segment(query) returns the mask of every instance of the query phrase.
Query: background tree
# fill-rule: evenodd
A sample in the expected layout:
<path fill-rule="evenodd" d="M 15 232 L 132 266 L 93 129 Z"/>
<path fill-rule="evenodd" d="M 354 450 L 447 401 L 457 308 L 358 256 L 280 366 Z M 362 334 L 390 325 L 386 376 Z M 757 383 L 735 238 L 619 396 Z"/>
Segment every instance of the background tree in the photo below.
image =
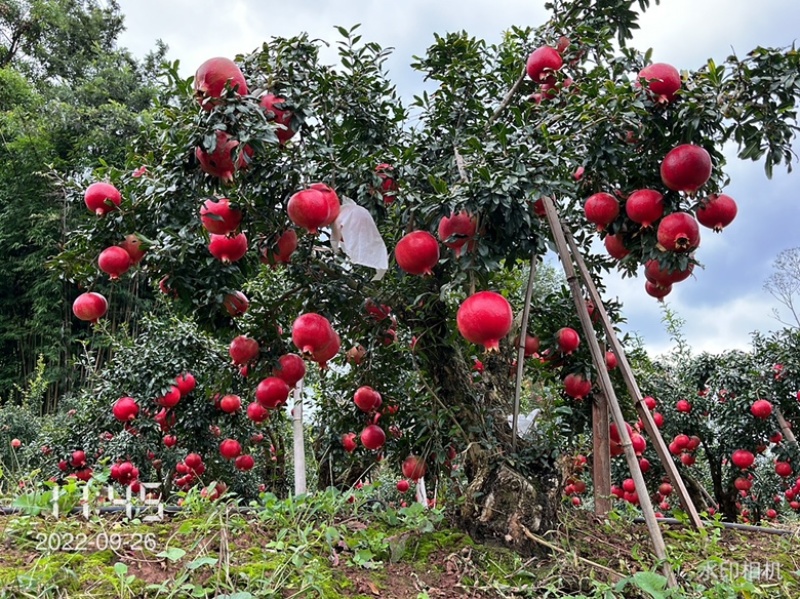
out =
<path fill-rule="evenodd" d="M 764 282 L 764 289 L 779 301 L 788 310 L 788 314 L 784 319 L 777 309 L 773 309 L 774 316 L 781 324 L 795 328 L 800 327 L 800 316 L 797 311 L 797 296 L 800 291 L 800 248 L 790 248 L 779 253 L 772 265 L 772 272 Z"/>

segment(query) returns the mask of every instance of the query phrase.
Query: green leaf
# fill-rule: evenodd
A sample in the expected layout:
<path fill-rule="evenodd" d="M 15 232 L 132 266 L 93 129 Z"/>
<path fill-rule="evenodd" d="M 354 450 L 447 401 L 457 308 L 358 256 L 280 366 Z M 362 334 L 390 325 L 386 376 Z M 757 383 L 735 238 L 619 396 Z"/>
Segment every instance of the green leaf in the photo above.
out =
<path fill-rule="evenodd" d="M 180 548 L 175 548 L 170 548 L 157 554 L 156 553 L 156 557 L 161 557 L 173 562 L 177 561 L 181 559 L 186 555 L 186 551 Z"/>
<path fill-rule="evenodd" d="M 185 566 L 189 570 L 195 570 L 203 566 L 208 565 L 215 565 L 219 562 L 218 558 L 207 556 L 205 557 L 201 557 L 191 561 Z"/>

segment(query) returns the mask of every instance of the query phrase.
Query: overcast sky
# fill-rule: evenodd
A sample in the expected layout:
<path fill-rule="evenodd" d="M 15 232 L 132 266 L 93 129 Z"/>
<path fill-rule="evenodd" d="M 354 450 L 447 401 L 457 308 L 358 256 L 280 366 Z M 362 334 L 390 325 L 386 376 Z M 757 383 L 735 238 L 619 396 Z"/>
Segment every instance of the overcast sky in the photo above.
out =
<path fill-rule="evenodd" d="M 388 64 L 390 75 L 406 99 L 421 89 L 422 79 L 408 67 L 413 55 L 421 55 L 432 42 L 433 34 L 461 30 L 495 43 L 509 26 L 536 26 L 546 18 L 543 0 L 464 0 L 381 2 L 374 0 L 296 0 L 292 2 L 253 0 L 118 0 L 128 26 L 119 43 L 142 57 L 160 38 L 170 47 L 168 58 L 181 60 L 181 71 L 188 77 L 206 58 L 251 52 L 272 36 L 291 36 L 304 30 L 317 39 L 335 40 L 338 35 L 332 27 L 360 24 L 363 38 L 396 49 Z M 678 285 L 667 298 L 669 306 L 687 321 L 685 333 L 693 349 L 714 351 L 748 347 L 750 331 L 767 331 L 780 327 L 770 313 L 779 305 L 761 288 L 779 251 L 800 245 L 800 172 L 789 174 L 777 169 L 774 178 L 768 181 L 760 164 L 744 163 L 730 157 L 728 171 L 732 181 L 726 191 L 740 205 L 737 220 L 719 236 L 702 228 L 702 243 L 697 256 L 706 269 L 696 269 L 696 276 Z M 757 45 L 785 47 L 800 39 L 800 0 L 662 0 L 661 6 L 651 6 L 633 43 L 642 50 L 652 46 L 654 61 L 671 63 L 680 69 L 695 69 L 711 57 L 720 62 L 733 51 L 742 56 Z M 644 293 L 644 277 L 623 280 L 612 274 L 607 281 L 610 294 L 623 302 L 628 323 L 625 329 L 639 333 L 652 353 L 669 348 L 658 302 Z"/>

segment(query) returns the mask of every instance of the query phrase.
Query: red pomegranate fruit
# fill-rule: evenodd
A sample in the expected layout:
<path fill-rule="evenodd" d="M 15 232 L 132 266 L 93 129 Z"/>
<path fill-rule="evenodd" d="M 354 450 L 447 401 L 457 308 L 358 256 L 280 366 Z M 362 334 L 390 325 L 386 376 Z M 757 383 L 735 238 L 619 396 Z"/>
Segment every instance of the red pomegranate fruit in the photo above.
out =
<path fill-rule="evenodd" d="M 190 373 L 186 372 L 176 377 L 175 384 L 179 390 L 182 397 L 184 397 L 191 393 L 196 387 L 196 378 Z"/>
<path fill-rule="evenodd" d="M 381 181 L 380 188 L 384 203 L 386 205 L 392 204 L 396 198 L 396 193 L 398 189 L 398 184 L 394 173 L 394 169 L 392 165 L 385 163 L 380 163 L 375 168 L 375 172 L 377 176 Z"/>
<path fill-rule="evenodd" d="M 275 409 L 286 404 L 290 391 L 289 385 L 283 380 L 277 377 L 267 377 L 260 382 L 257 387 L 255 393 L 256 399 L 260 404 L 269 409 Z"/>
<path fill-rule="evenodd" d="M 381 394 L 369 386 L 362 386 L 357 389 L 353 398 L 355 404 L 362 412 L 370 412 L 379 409 L 382 403 Z"/>
<path fill-rule="evenodd" d="M 242 214 L 241 210 L 233 205 L 228 198 L 220 198 L 217 202 L 212 199 L 206 200 L 200 210 L 200 216 L 203 227 L 211 234 L 222 235 L 228 235 L 238 228 L 242 219 Z"/>
<path fill-rule="evenodd" d="M 220 408 L 223 412 L 228 413 L 233 413 L 239 411 L 241 408 L 241 397 L 232 394 L 223 396 L 219 403 Z"/>
<path fill-rule="evenodd" d="M 732 452 L 731 460 L 734 465 L 740 469 L 744 470 L 749 468 L 755 463 L 755 457 L 752 452 L 743 449 L 739 449 Z"/>
<path fill-rule="evenodd" d="M 623 240 L 622 235 L 617 234 L 615 235 L 607 235 L 604 240 L 604 244 L 609 255 L 617 260 L 621 260 L 631 253 L 625 246 Z"/>
<path fill-rule="evenodd" d="M 357 446 L 356 439 L 357 435 L 353 432 L 350 432 L 343 435 L 341 440 L 343 447 L 346 452 L 351 453 L 355 450 Z"/>
<path fill-rule="evenodd" d="M 246 313 L 249 307 L 249 300 L 240 290 L 224 295 L 223 302 L 223 306 L 231 317 L 235 318 L 241 316 Z"/>
<path fill-rule="evenodd" d="M 659 301 L 663 301 L 663 298 L 670 294 L 672 290 L 672 284 L 662 285 L 654 283 L 650 281 L 645 281 L 645 290 L 647 294 L 654 298 L 658 299 Z"/>
<path fill-rule="evenodd" d="M 132 263 L 129 253 L 121 247 L 117 246 L 112 246 L 103 250 L 98 257 L 98 265 L 101 271 L 109 275 L 111 280 L 116 280 L 128 270 Z"/>
<path fill-rule="evenodd" d="M 793 471 L 792 468 L 791 463 L 782 461 L 775 461 L 775 471 L 777 475 L 783 478 L 786 478 L 792 475 Z"/>
<path fill-rule="evenodd" d="M 586 380 L 582 374 L 571 373 L 564 378 L 564 390 L 567 395 L 577 400 L 581 400 L 591 393 L 592 385 L 591 381 Z"/>
<path fill-rule="evenodd" d="M 321 350 L 334 340 L 334 332 L 328 320 L 324 317 L 315 313 L 306 313 L 297 317 L 292 326 L 292 340 L 295 345 L 303 354 L 312 355 Z"/>
<path fill-rule="evenodd" d="M 409 490 L 410 486 L 409 482 L 406 480 L 401 480 L 397 482 L 396 487 L 399 493 L 405 493 Z"/>
<path fill-rule="evenodd" d="M 456 256 L 460 255 L 464 247 L 467 243 L 472 241 L 475 235 L 477 226 L 477 218 L 465 211 L 461 211 L 442 218 L 439 223 L 438 228 L 438 238 L 447 247 L 454 250 Z"/>
<path fill-rule="evenodd" d="M 128 422 L 135 419 L 139 411 L 139 407 L 134 398 L 128 397 L 120 397 L 115 403 L 112 409 L 113 414 L 116 419 L 121 422 Z"/>
<path fill-rule="evenodd" d="M 617 356 L 611 351 L 607 351 L 605 354 L 605 361 L 607 370 L 612 370 L 616 368 L 618 364 Z"/>
<path fill-rule="evenodd" d="M 88 186 L 84 193 L 84 202 L 89 210 L 99 216 L 103 216 L 107 213 L 114 210 L 121 204 L 121 195 L 118 189 L 112 184 L 103 182 L 97 182 Z"/>
<path fill-rule="evenodd" d="M 691 251 L 698 247 L 700 243 L 700 234 L 698 224 L 696 220 L 691 214 L 683 212 L 677 212 L 665 216 L 660 222 L 657 231 L 657 235 L 658 243 L 668 251 L 677 252 L 686 252 Z"/>
<path fill-rule="evenodd" d="M 761 419 L 765 419 L 769 417 L 772 413 L 772 404 L 768 401 L 763 399 L 759 399 L 752 404 L 750 410 L 752 414 L 756 417 Z"/>
<path fill-rule="evenodd" d="M 96 323 L 101 317 L 105 315 L 108 309 L 108 303 L 105 297 L 98 293 L 94 292 L 87 292 L 80 295 L 74 300 L 72 308 L 74 315 L 81 320 Z"/>
<path fill-rule="evenodd" d="M 618 217 L 619 213 L 619 203 L 615 197 L 607 193 L 602 192 L 594 194 L 587 199 L 584 204 L 584 211 L 587 220 L 596 225 L 598 231 L 602 231 Z"/>
<path fill-rule="evenodd" d="M 734 220 L 737 214 L 737 204 L 730 196 L 723 194 L 712 194 L 705 200 L 700 205 L 697 210 L 697 219 L 701 225 L 712 229 L 716 232 L 720 232 Z"/>
<path fill-rule="evenodd" d="M 569 327 L 565 327 L 558 330 L 556 334 L 556 342 L 560 352 L 568 355 L 573 353 L 578 347 L 580 343 L 580 336 L 575 330 Z"/>
<path fill-rule="evenodd" d="M 224 459 L 229 460 L 235 459 L 240 455 L 242 450 L 241 445 L 239 442 L 233 439 L 226 439 L 220 443 L 220 453 Z"/>
<path fill-rule="evenodd" d="M 330 205 L 325 194 L 316 189 L 309 188 L 300 191 L 292 195 L 289 200 L 287 206 L 287 213 L 290 220 L 296 225 L 305 229 L 312 234 L 317 234 L 320 228 L 330 221 Z"/>
<path fill-rule="evenodd" d="M 195 147 L 195 156 L 204 172 L 211 176 L 219 178 L 223 183 L 232 183 L 235 171 L 246 168 L 254 152 L 248 144 L 240 151 L 234 165 L 234 155 L 239 144 L 238 140 L 232 139 L 228 133 L 218 130 L 215 135 L 215 145 L 210 151 L 203 146 Z"/>
<path fill-rule="evenodd" d="M 329 209 L 327 219 L 323 222 L 323 226 L 328 226 L 332 224 L 339 215 L 341 207 L 341 203 L 335 191 L 327 185 L 323 183 L 315 183 L 310 186 L 310 189 L 314 190 L 321 194 L 326 201 Z"/>
<path fill-rule="evenodd" d="M 305 363 L 299 355 L 295 354 L 285 354 L 279 358 L 277 366 L 272 370 L 272 375 L 285 381 L 290 388 L 294 388 L 297 384 L 306 374 L 306 368 Z"/>
<path fill-rule="evenodd" d="M 311 358 L 314 361 L 319 365 L 320 369 L 325 370 L 327 367 L 327 362 L 333 359 L 339 352 L 341 345 L 341 341 L 339 335 L 335 331 L 331 331 L 331 338 L 328 344 L 312 353 Z"/>
<path fill-rule="evenodd" d="M 651 411 L 655 409 L 657 405 L 657 401 L 651 396 L 644 396 L 643 400 L 647 408 L 647 409 Z"/>
<path fill-rule="evenodd" d="M 552 73 L 561 69 L 563 65 L 563 60 L 559 52 L 554 48 L 547 46 L 542 46 L 533 51 L 528 58 L 526 62 L 526 71 L 529 77 L 534 81 L 538 83 L 550 83 L 551 85 L 555 83 L 555 78 Z"/>
<path fill-rule="evenodd" d="M 378 450 L 385 444 L 386 436 L 384 430 L 375 424 L 370 424 L 363 429 L 360 435 L 360 439 L 365 448 L 372 450 Z"/>
<path fill-rule="evenodd" d="M 209 98 L 219 99 L 223 94 L 227 85 L 239 94 L 246 95 L 249 91 L 244 77 L 238 66 L 230 59 L 223 57 L 214 57 L 202 63 L 195 73 L 194 86 L 197 99 L 205 110 L 212 110 L 214 101 L 205 101 Z"/>
<path fill-rule="evenodd" d="M 276 241 L 272 244 L 266 246 L 262 248 L 261 263 L 268 264 L 274 266 L 279 263 L 284 264 L 289 263 L 292 255 L 296 250 L 298 245 L 298 240 L 297 235 L 294 229 L 287 229 L 279 235 Z"/>
<path fill-rule="evenodd" d="M 262 96 L 259 102 L 267 114 L 267 119 L 281 126 L 274 129 L 280 144 L 283 145 L 297 133 L 291 126 L 293 115 L 291 111 L 285 108 L 286 99 L 282 97 L 277 96 L 268 93 Z"/>
<path fill-rule="evenodd" d="M 178 404 L 181 398 L 181 394 L 179 389 L 176 385 L 171 385 L 169 390 L 166 394 L 155 399 L 156 404 L 165 408 L 171 408 Z"/>
<path fill-rule="evenodd" d="M 405 459 L 402 464 L 402 472 L 404 477 L 413 481 L 417 481 L 425 476 L 426 470 L 426 465 L 424 460 L 420 457 L 412 454 Z"/>
<path fill-rule="evenodd" d="M 681 413 L 690 413 L 692 409 L 692 404 L 685 399 L 677 400 L 676 406 L 676 410 Z"/>
<path fill-rule="evenodd" d="M 675 283 L 681 282 L 689 277 L 692 273 L 694 265 L 690 263 L 686 270 L 678 270 L 680 269 L 671 270 L 662 268 L 657 259 L 652 259 L 645 263 L 644 275 L 647 280 L 655 285 L 663 287 L 667 287 Z"/>
<path fill-rule="evenodd" d="M 645 86 L 649 91 L 660 99 L 662 98 L 668 102 L 674 101 L 676 92 L 681 88 L 681 78 L 677 69 L 671 65 L 664 63 L 654 63 L 641 70 L 638 75 L 639 80 L 643 79 L 647 81 Z"/>
<path fill-rule="evenodd" d="M 256 423 L 260 423 L 268 419 L 269 415 L 268 409 L 260 403 L 256 401 L 249 404 L 246 412 L 248 419 Z"/>
<path fill-rule="evenodd" d="M 397 244 L 395 248 L 395 258 L 399 267 L 408 274 L 417 275 L 432 275 L 432 269 L 439 261 L 440 255 L 438 242 L 435 237 L 426 231 L 414 231 L 404 236 Z"/>
<path fill-rule="evenodd" d="M 233 237 L 222 235 L 211 234 L 208 248 L 211 254 L 216 258 L 226 264 L 230 264 L 239 260 L 246 254 L 248 247 L 247 237 L 244 233 L 240 233 Z"/>
<path fill-rule="evenodd" d="M 146 252 L 141 248 L 141 241 L 136 234 L 128 234 L 123 242 L 118 245 L 128 253 L 130 257 L 132 266 L 137 265 L 143 258 Z"/>
<path fill-rule="evenodd" d="M 651 227 L 656 221 L 662 217 L 664 210 L 663 199 L 663 195 L 657 191 L 649 189 L 643 189 L 632 192 L 626 201 L 625 206 L 626 213 L 631 220 L 639 224 L 644 228 Z"/>
<path fill-rule="evenodd" d="M 232 340 L 229 347 L 229 354 L 231 357 L 234 365 L 240 366 L 248 363 L 257 358 L 259 354 L 259 345 L 257 341 L 245 335 L 239 335 Z"/>
<path fill-rule="evenodd" d="M 245 455 L 241 455 L 236 458 L 234 463 L 237 470 L 242 471 L 248 471 L 252 469 L 255 465 L 255 461 L 252 455 L 247 454 Z"/>
<path fill-rule="evenodd" d="M 661 166 L 661 179 L 670 190 L 692 194 L 701 188 L 709 180 L 712 170 L 712 165 L 709 153 L 702 147 L 691 144 L 683 144 L 669 151 L 663 160 Z"/>
<path fill-rule="evenodd" d="M 524 357 L 529 357 L 539 352 L 540 348 L 540 342 L 538 337 L 532 336 L 526 333 L 524 343 Z M 515 346 L 518 350 L 520 346 L 520 341 L 519 336 L 515 340 Z"/>
<path fill-rule="evenodd" d="M 507 335 L 511 328 L 513 320 L 513 313 L 509 302 L 501 294 L 491 291 L 482 291 L 474 294 L 464 300 L 458 310 L 456 319 L 459 332 L 469 342 L 484 346 L 488 352 L 499 351 L 499 340 Z"/>

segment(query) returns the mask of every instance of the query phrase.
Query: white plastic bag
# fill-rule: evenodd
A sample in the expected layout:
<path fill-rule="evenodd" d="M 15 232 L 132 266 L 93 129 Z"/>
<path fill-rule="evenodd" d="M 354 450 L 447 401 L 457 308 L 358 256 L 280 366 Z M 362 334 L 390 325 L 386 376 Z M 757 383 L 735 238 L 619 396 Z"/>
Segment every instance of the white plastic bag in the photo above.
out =
<path fill-rule="evenodd" d="M 331 244 L 334 251 L 338 251 L 340 246 L 352 263 L 369 267 L 376 270 L 376 274 L 373 280 L 381 280 L 388 269 L 388 254 L 385 244 L 369 211 L 347 198 L 342 196 L 342 203 L 339 215 L 333 224 L 332 229 Z"/>

